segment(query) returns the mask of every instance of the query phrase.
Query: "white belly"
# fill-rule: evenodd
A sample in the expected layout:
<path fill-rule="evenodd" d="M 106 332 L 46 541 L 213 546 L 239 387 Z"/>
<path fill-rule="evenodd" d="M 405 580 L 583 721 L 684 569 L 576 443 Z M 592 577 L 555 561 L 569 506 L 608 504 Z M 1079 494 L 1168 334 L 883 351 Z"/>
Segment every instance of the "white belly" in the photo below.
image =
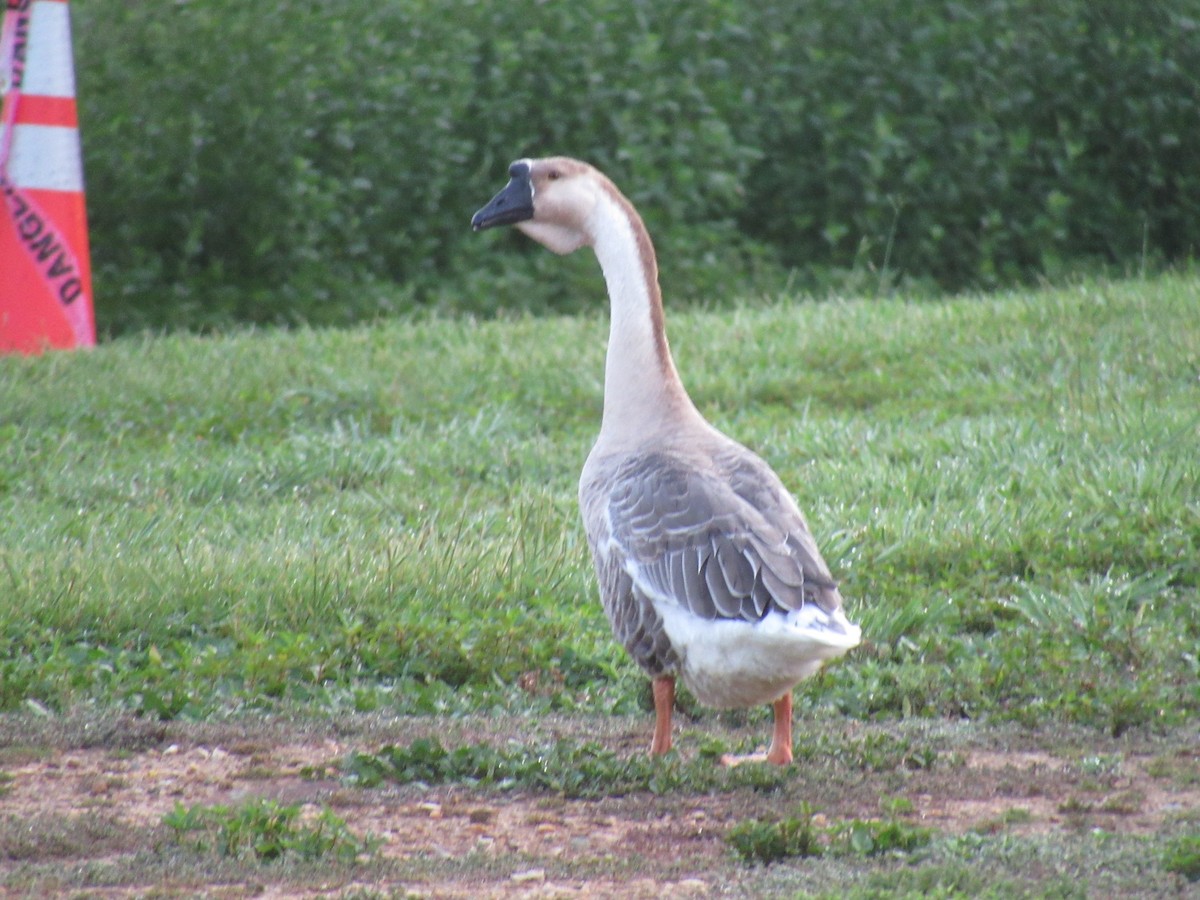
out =
<path fill-rule="evenodd" d="M 815 674 L 824 662 L 841 655 L 861 642 L 861 629 L 848 621 L 840 609 L 830 615 L 811 603 L 787 615 L 772 613 L 759 622 L 702 619 L 674 604 L 655 603 L 671 643 L 682 661 L 680 674 L 686 686 L 702 704 L 716 708 L 746 707 L 774 702 L 801 680 Z"/>

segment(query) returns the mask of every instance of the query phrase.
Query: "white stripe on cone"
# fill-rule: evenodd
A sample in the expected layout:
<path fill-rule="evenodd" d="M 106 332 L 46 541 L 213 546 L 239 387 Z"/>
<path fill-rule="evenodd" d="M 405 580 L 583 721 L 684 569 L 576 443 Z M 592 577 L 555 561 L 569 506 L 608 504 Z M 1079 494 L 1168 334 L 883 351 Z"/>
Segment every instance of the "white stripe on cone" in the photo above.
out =
<path fill-rule="evenodd" d="M 33 2 L 31 9 L 30 33 L 32 37 L 28 45 L 23 83 L 21 89 L 23 94 L 56 97 L 75 97 L 71 35 L 68 3 L 61 2 Z"/>
<path fill-rule="evenodd" d="M 84 190 L 79 136 L 77 128 L 25 124 L 15 126 L 7 172 L 12 184 L 25 189 L 80 192 Z"/>
<path fill-rule="evenodd" d="M 33 124 L 15 125 L 7 169 L 9 182 L 24 189 L 84 192 L 82 163 L 78 128 Z M 42 96 L 74 99 L 75 93 L 69 7 L 66 2 L 32 2 L 30 10 L 29 39 L 21 89 L 22 96 Z M 0 147 L 3 141 L 3 126 L 0 124 Z"/>

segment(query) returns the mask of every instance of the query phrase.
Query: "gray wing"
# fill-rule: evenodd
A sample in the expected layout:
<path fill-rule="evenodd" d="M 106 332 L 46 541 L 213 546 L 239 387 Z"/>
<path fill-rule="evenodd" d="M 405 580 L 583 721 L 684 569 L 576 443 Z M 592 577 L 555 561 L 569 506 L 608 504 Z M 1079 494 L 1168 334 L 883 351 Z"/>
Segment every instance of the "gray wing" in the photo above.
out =
<path fill-rule="evenodd" d="M 645 671 L 652 676 L 677 671 L 679 659 L 665 631 L 661 618 L 650 599 L 644 592 L 635 589 L 632 579 L 625 568 L 619 551 L 597 551 L 594 544 L 594 557 L 602 603 L 616 639 Z"/>
<path fill-rule="evenodd" d="M 611 540 L 635 595 L 656 596 L 678 604 L 701 618 L 757 621 L 772 611 L 788 612 L 813 601 L 829 612 L 841 606 L 841 597 L 798 509 L 772 471 L 762 460 L 739 446 L 705 468 L 665 453 L 644 454 L 627 461 L 615 475 L 607 508 Z"/>

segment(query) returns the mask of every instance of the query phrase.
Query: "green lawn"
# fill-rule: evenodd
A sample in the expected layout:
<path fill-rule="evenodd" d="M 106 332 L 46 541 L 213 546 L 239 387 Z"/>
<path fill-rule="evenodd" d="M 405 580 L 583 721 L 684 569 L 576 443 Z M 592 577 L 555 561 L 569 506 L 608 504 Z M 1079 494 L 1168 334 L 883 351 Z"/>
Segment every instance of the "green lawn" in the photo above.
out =
<path fill-rule="evenodd" d="M 68 710 L 85 703 L 171 718 L 208 718 L 250 709 L 387 710 L 437 714 L 544 707 L 604 714 L 637 710 L 644 681 L 611 641 L 597 599 L 575 504 L 576 476 L 598 426 L 607 320 L 597 285 L 597 309 L 587 318 L 466 320 L 407 319 L 344 331 L 256 332 L 121 339 L 93 351 L 0 361 L 0 710 Z M 1200 279 L 1180 276 L 935 301 L 757 302 L 729 310 L 668 313 L 669 333 L 685 383 L 710 419 L 766 456 L 797 496 L 865 634 L 864 645 L 815 681 L 798 702 L 851 716 L 960 717 L 1072 722 L 1118 734 L 1131 727 L 1170 728 L 1200 713 Z M 517 680 L 529 671 L 556 687 L 530 695 Z"/>
<path fill-rule="evenodd" d="M 712 757 L 752 749 L 768 713 L 706 714 L 684 697 L 677 755 L 654 761 L 641 754 L 646 682 L 612 642 L 597 599 L 575 505 L 576 476 L 598 426 L 606 318 L 600 304 L 588 318 L 394 321 L 357 329 L 121 339 L 92 351 L 0 361 L 0 794 L 39 812 L 0 815 L 0 886 L 30 896 L 73 890 L 260 886 L 317 896 L 339 884 L 365 898 L 418 889 L 516 890 L 513 864 L 579 885 L 722 884 L 735 896 L 1154 896 L 1191 890 L 1200 873 L 1194 725 L 1200 709 L 1200 281 L 1195 274 L 941 301 L 749 302 L 724 310 L 667 314 L 678 364 L 701 409 L 772 462 L 800 500 L 865 636 L 864 644 L 799 692 L 796 767 L 721 770 Z M 454 797 L 492 832 L 508 821 L 535 835 L 548 810 L 576 829 L 571 853 L 527 852 L 515 864 L 470 849 L 441 856 L 413 849 L 454 836 L 453 821 L 430 839 L 408 807 Z M 300 805 L 276 805 L 271 790 L 298 790 L 287 763 L 298 740 L 319 748 L 334 734 L 349 750 L 318 759 Z M 195 753 L 224 744 L 246 761 L 217 804 L 196 799 L 208 783 Z M 196 768 L 174 809 L 147 825 L 134 811 Z M 626 829 L 635 843 L 608 855 L 594 850 L 609 824 Z M 368 812 L 387 824 L 390 839 L 371 837 Z M 952 808 L 955 816 L 929 828 L 925 815 Z M 61 795 L 85 767 L 79 796 Z M 648 820 L 685 829 L 653 835 Z"/>

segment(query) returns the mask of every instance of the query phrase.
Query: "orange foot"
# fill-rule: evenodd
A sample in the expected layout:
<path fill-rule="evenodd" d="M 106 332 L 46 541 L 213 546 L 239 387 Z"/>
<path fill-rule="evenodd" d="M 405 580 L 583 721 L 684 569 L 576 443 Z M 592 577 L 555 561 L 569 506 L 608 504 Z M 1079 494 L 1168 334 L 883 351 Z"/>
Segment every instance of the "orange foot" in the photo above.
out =
<path fill-rule="evenodd" d="M 724 754 L 719 761 L 722 766 L 734 767 L 746 763 L 769 763 L 781 766 L 788 765 L 793 761 L 792 742 L 792 698 L 789 692 L 773 704 L 774 718 L 774 729 L 771 745 L 767 751 L 744 755 Z"/>

